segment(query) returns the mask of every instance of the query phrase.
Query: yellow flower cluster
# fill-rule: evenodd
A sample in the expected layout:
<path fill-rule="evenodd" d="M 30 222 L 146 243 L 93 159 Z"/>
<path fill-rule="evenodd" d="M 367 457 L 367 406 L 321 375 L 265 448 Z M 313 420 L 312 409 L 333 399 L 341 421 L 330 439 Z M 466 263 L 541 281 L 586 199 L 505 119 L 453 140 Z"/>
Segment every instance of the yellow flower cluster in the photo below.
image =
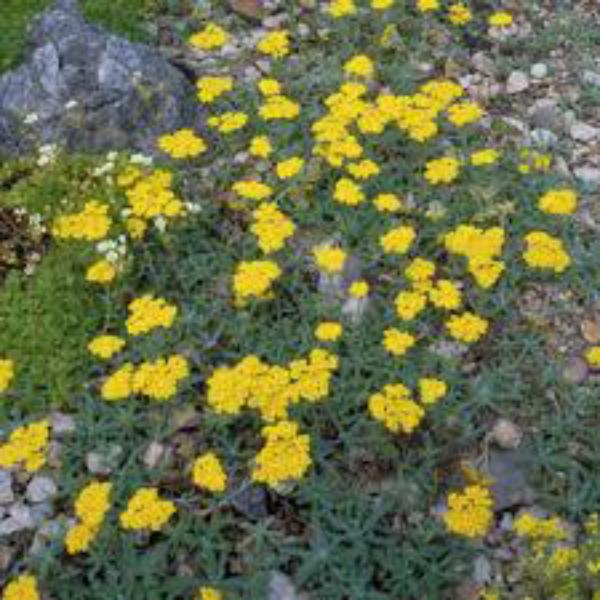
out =
<path fill-rule="evenodd" d="M 268 185 L 258 181 L 249 180 L 247 181 L 239 181 L 234 184 L 232 188 L 235 193 L 245 199 L 261 201 L 269 197 L 273 194 L 272 188 Z"/>
<path fill-rule="evenodd" d="M 464 488 L 462 492 L 451 492 L 448 497 L 448 509 L 444 516 L 444 521 L 449 531 L 459 535 L 472 538 L 484 536 L 492 523 L 493 515 L 493 500 L 488 488 L 477 483 Z"/>
<path fill-rule="evenodd" d="M 97 241 L 106 237 L 112 222 L 108 214 L 109 205 L 93 200 L 86 203 L 83 209 L 77 213 L 63 215 L 58 217 L 55 222 L 52 231 L 53 235 L 58 238 L 65 239 L 73 239 L 91 241 Z"/>
<path fill-rule="evenodd" d="M 280 267 L 274 262 L 270 260 L 257 260 L 253 261 L 241 261 L 237 266 L 233 278 L 233 290 L 235 297 L 235 301 L 238 306 L 244 306 L 250 298 L 264 299 L 269 298 L 272 292 L 272 283 L 282 275 Z"/>
<path fill-rule="evenodd" d="M 267 97 L 265 102 L 259 107 L 259 114 L 262 119 L 266 121 L 279 120 L 294 120 L 299 116 L 301 108 L 300 105 L 286 96 L 277 94 L 279 95 L 271 95 Z"/>
<path fill-rule="evenodd" d="M 458 26 L 468 24 L 472 19 L 472 14 L 468 7 L 462 3 L 459 2 L 449 5 L 448 14 L 448 18 L 451 23 Z"/>
<path fill-rule="evenodd" d="M 209 23 L 203 30 L 193 35 L 189 39 L 189 43 L 193 46 L 206 51 L 207 50 L 218 49 L 227 43 L 229 39 L 229 34 L 221 27 L 213 23 Z"/>
<path fill-rule="evenodd" d="M 289 407 L 302 400 L 315 403 L 329 395 L 331 376 L 338 366 L 337 356 L 323 349 L 313 349 L 307 358 L 293 360 L 285 367 L 267 364 L 255 355 L 249 355 L 232 367 L 223 366 L 216 369 L 207 382 L 207 402 L 216 413 L 239 414 L 245 407 L 258 410 L 264 420 L 271 421 L 287 417 Z"/>
<path fill-rule="evenodd" d="M 498 11 L 488 16 L 488 22 L 490 26 L 502 28 L 503 27 L 508 27 L 513 24 L 513 19 L 512 14 L 506 11 Z"/>
<path fill-rule="evenodd" d="M 251 227 L 251 231 L 256 235 L 260 249 L 266 254 L 280 250 L 284 245 L 286 240 L 294 234 L 295 228 L 294 223 L 272 203 L 264 202 L 253 212 L 254 222 Z"/>
<path fill-rule="evenodd" d="M 593 368 L 600 368 L 600 346 L 594 346 L 587 349 L 585 353 L 585 358 L 588 364 Z"/>
<path fill-rule="evenodd" d="M 436 378 L 432 378 L 420 378 L 418 384 L 421 403 L 425 405 L 432 405 L 436 403 L 447 394 L 448 388 L 447 384 L 442 380 Z"/>
<path fill-rule="evenodd" d="M 199 136 L 191 129 L 185 128 L 171 134 L 165 134 L 158 139 L 158 145 L 161 150 L 170 156 L 175 159 L 180 159 L 193 158 L 207 151 L 207 147 L 203 139 Z"/>
<path fill-rule="evenodd" d="M 290 52 L 289 43 L 289 32 L 286 30 L 277 30 L 266 34 L 259 42 L 256 49 L 261 53 L 276 58 L 283 58 Z"/>
<path fill-rule="evenodd" d="M 162 327 L 167 329 L 171 327 L 177 314 L 177 307 L 168 303 L 164 298 L 155 298 L 151 293 L 132 300 L 128 306 L 129 315 L 126 321 L 127 330 L 130 335 L 135 336 L 145 334 L 159 327 Z"/>
<path fill-rule="evenodd" d="M 6 391 L 14 378 L 14 362 L 9 359 L 0 359 L 0 393 Z"/>
<path fill-rule="evenodd" d="M 226 489 L 227 483 L 227 475 L 224 470 L 218 457 L 214 452 L 206 452 L 200 456 L 194 461 L 192 477 L 195 485 L 211 492 L 222 492 Z"/>
<path fill-rule="evenodd" d="M 518 171 L 525 175 L 530 173 L 533 171 L 548 171 L 552 162 L 552 154 L 542 153 L 536 150 L 530 150 L 529 148 L 525 148 L 520 152 L 520 156 L 523 162 L 518 165 Z"/>
<path fill-rule="evenodd" d="M 532 540 L 559 541 L 567 538 L 567 531 L 559 518 L 555 517 L 541 518 L 543 517 L 537 517 L 530 513 L 524 512 L 515 519 L 513 526 L 516 533 L 521 536 L 527 537 Z"/>
<path fill-rule="evenodd" d="M 417 428 L 421 422 L 425 414 L 423 407 L 413 400 L 411 392 L 406 386 L 400 383 L 385 385 L 382 391 L 376 393 L 370 396 L 368 403 L 369 411 L 373 418 L 384 424 L 386 428 L 395 433 L 401 432 L 405 434 L 409 434 Z"/>
<path fill-rule="evenodd" d="M 178 354 L 174 354 L 167 358 L 159 358 L 153 361 L 147 361 L 140 364 L 137 368 L 131 363 L 126 363 L 108 377 L 104 382 L 101 389 L 102 398 L 107 401 L 115 401 L 125 399 L 132 394 L 140 394 L 154 400 L 161 401 L 172 398 L 177 392 L 179 382 L 189 376 L 189 366 L 186 358 Z"/>
<path fill-rule="evenodd" d="M 570 257 L 565 250 L 560 239 L 558 239 L 542 231 L 532 231 L 525 236 L 526 249 L 523 255 L 525 262 L 530 266 L 535 268 L 552 270 L 557 273 L 561 273 L 570 265 L 571 261 Z"/>
<path fill-rule="evenodd" d="M 266 97 L 271 96 L 280 95 L 282 91 L 282 87 L 280 83 L 275 79 L 267 78 L 263 78 L 258 81 L 258 87 L 261 94 Z"/>
<path fill-rule="evenodd" d="M 119 519 L 121 526 L 125 529 L 139 530 L 146 529 L 153 531 L 158 531 L 164 526 L 175 512 L 176 508 L 173 502 L 161 499 L 156 488 L 140 488 L 130 499 L 126 510 L 121 514 Z"/>
<path fill-rule="evenodd" d="M 267 158 L 273 151 L 271 143 L 268 136 L 263 135 L 261 136 L 255 136 L 251 141 L 249 149 L 249 155 L 260 158 Z"/>
<path fill-rule="evenodd" d="M 101 335 L 91 340 L 87 347 L 91 354 L 105 360 L 109 359 L 124 348 L 126 341 L 119 337 L 112 335 Z"/>
<path fill-rule="evenodd" d="M 498 161 L 501 155 L 499 151 L 491 148 L 475 151 L 471 154 L 469 159 L 472 166 L 486 166 L 491 165 Z"/>
<path fill-rule="evenodd" d="M 320 269 L 329 274 L 334 274 L 339 273 L 343 270 L 347 255 L 341 248 L 327 244 L 324 244 L 313 248 L 313 254 L 317 265 Z"/>
<path fill-rule="evenodd" d="M 107 284 L 113 281 L 117 273 L 116 267 L 112 263 L 105 259 L 100 259 L 88 267 L 85 277 L 86 281 L 103 285 Z"/>
<path fill-rule="evenodd" d="M 256 456 L 252 476 L 253 481 L 266 484 L 273 487 L 288 481 L 302 478 L 312 463 L 310 452 L 310 439 L 308 435 L 298 433 L 298 424 L 288 421 L 281 421 L 273 425 L 265 426 L 262 430 L 262 434 L 265 440 L 265 445 Z"/>
<path fill-rule="evenodd" d="M 464 102 L 459 102 L 450 106 L 448 110 L 448 118 L 451 123 L 460 128 L 466 125 L 480 120 L 484 113 L 480 106 L 476 103 L 471 101 L 462 101 Z"/>
<path fill-rule="evenodd" d="M 354 298 L 365 298 L 369 293 L 370 288 L 368 282 L 363 280 L 359 280 L 352 283 L 348 289 L 349 295 Z"/>
<path fill-rule="evenodd" d="M 292 157 L 276 164 L 276 170 L 277 176 L 281 179 L 287 179 L 295 176 L 301 171 L 304 164 L 304 160 L 299 157 Z"/>
<path fill-rule="evenodd" d="M 365 200 L 365 195 L 359 184 L 356 183 L 348 178 L 339 179 L 336 184 L 333 196 L 336 201 L 347 206 L 355 206 L 361 203 Z"/>
<path fill-rule="evenodd" d="M 383 250 L 387 254 L 403 254 L 407 253 L 415 239 L 416 235 L 414 228 L 410 226 L 400 226 L 390 230 L 380 238 L 380 244 Z"/>
<path fill-rule="evenodd" d="M 336 19 L 355 14 L 356 12 L 356 8 L 354 0 L 332 0 L 328 6 L 328 11 L 331 16 Z"/>
<path fill-rule="evenodd" d="M 489 326 L 489 322 L 485 319 L 471 312 L 467 311 L 464 313 L 450 317 L 446 322 L 446 327 L 451 336 L 457 340 L 466 343 L 474 343 L 487 333 Z"/>
<path fill-rule="evenodd" d="M 408 332 L 402 331 L 396 328 L 389 328 L 384 331 L 383 345 L 389 353 L 395 356 L 403 356 L 413 347 L 416 342 L 416 340 L 414 336 Z"/>
<path fill-rule="evenodd" d="M 185 211 L 184 204 L 171 189 L 172 181 L 172 174 L 164 170 L 156 170 L 148 175 L 137 179 L 126 192 L 131 212 L 134 218 L 144 221 L 158 217 L 171 218 L 183 215 Z M 140 229 L 138 223 L 135 228 Z M 131 235 L 136 238 L 141 236 Z"/>
<path fill-rule="evenodd" d="M 577 195 L 575 191 L 571 189 L 551 189 L 540 197 L 538 200 L 538 208 L 545 213 L 560 215 L 572 214 L 576 210 L 577 204 Z"/>
<path fill-rule="evenodd" d="M 49 424 L 47 420 L 43 420 L 16 428 L 9 437 L 8 441 L 0 446 L 0 468 L 10 468 L 16 465 L 22 464 L 26 471 L 31 472 L 37 471 L 44 466 L 46 460 L 46 456 L 49 440 Z"/>
<path fill-rule="evenodd" d="M 424 13 L 440 9 L 439 0 L 417 0 L 417 8 L 419 11 Z"/>
<path fill-rule="evenodd" d="M 347 170 L 354 178 L 361 180 L 366 180 L 379 174 L 380 170 L 379 166 L 373 161 L 369 159 L 365 159 L 358 162 L 354 162 L 347 165 Z"/>
<path fill-rule="evenodd" d="M 2 596 L 2 600 L 40 600 L 40 596 L 36 579 L 34 576 L 27 574 L 23 574 L 18 577 L 9 583 L 5 588 Z"/>
<path fill-rule="evenodd" d="M 222 592 L 215 588 L 210 586 L 202 586 L 199 590 L 195 600 L 223 600 L 223 596 Z"/>
<path fill-rule="evenodd" d="M 372 60 L 368 56 L 361 54 L 353 57 L 345 63 L 343 69 L 346 75 L 351 75 L 367 79 L 372 78 L 375 72 L 375 66 Z"/>
<path fill-rule="evenodd" d="M 208 126 L 216 129 L 223 134 L 228 134 L 236 131 L 244 127 L 248 121 L 248 116 L 246 113 L 239 111 L 229 111 L 217 116 L 210 117 L 207 121 Z"/>
<path fill-rule="evenodd" d="M 210 104 L 223 95 L 233 89 L 233 78 L 229 76 L 206 76 L 199 79 L 196 84 L 197 88 L 197 96 L 200 102 L 206 104 Z"/>
<path fill-rule="evenodd" d="M 434 185 L 449 183 L 453 182 L 459 175 L 461 163 L 457 158 L 447 156 L 440 158 L 431 160 L 426 163 L 425 177 L 428 182 Z"/>
<path fill-rule="evenodd" d="M 338 322 L 325 322 L 319 323 L 314 332 L 315 336 L 319 341 L 326 342 L 330 342 L 335 341 L 340 338 L 343 332 L 343 326 Z"/>
<path fill-rule="evenodd" d="M 450 253 L 466 257 L 468 262 L 468 269 L 480 287 L 487 289 L 494 285 L 504 270 L 504 263 L 497 259 L 502 253 L 505 240 L 504 230 L 498 227 L 483 229 L 469 225 L 460 225 L 443 237 L 446 250 Z"/>
<path fill-rule="evenodd" d="M 93 481 L 82 489 L 75 502 L 75 513 L 80 522 L 68 529 L 65 539 L 66 550 L 71 555 L 87 551 L 98 534 L 110 506 L 110 495 L 112 488 L 112 483 Z"/>
<path fill-rule="evenodd" d="M 383 193 L 378 195 L 373 199 L 373 203 L 376 209 L 380 212 L 387 213 L 385 212 L 394 213 L 400 211 L 403 207 L 403 203 L 401 199 L 396 195 L 391 193 Z"/>

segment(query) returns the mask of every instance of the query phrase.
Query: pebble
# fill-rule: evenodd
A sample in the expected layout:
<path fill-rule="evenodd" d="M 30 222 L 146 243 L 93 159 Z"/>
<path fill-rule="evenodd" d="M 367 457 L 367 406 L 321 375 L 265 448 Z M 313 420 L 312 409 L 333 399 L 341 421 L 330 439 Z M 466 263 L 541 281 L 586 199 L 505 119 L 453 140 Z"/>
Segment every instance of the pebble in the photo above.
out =
<path fill-rule="evenodd" d="M 548 66 L 543 63 L 537 63 L 531 66 L 530 72 L 531 76 L 535 79 L 541 79 L 545 78 L 548 74 Z"/>
<path fill-rule="evenodd" d="M 578 141 L 585 142 L 589 142 L 600 136 L 600 129 L 587 124 L 583 122 L 575 122 L 570 129 L 570 134 L 572 138 Z"/>
<path fill-rule="evenodd" d="M 158 442 L 152 441 L 148 446 L 144 454 L 143 461 L 145 466 L 150 469 L 156 468 L 161 461 L 165 455 L 166 450 L 166 446 Z"/>
<path fill-rule="evenodd" d="M 584 83 L 600 87 L 600 74 L 589 70 L 584 71 L 582 79 Z"/>
<path fill-rule="evenodd" d="M 51 415 L 51 422 L 52 432 L 55 437 L 61 437 L 75 432 L 76 428 L 75 419 L 70 415 L 64 413 L 56 412 Z"/>
<path fill-rule="evenodd" d="M 575 384 L 580 384 L 584 382 L 588 374 L 588 368 L 586 363 L 581 357 L 573 357 L 565 366 L 563 369 L 563 378 L 570 383 Z"/>
<path fill-rule="evenodd" d="M 57 494 L 58 490 L 56 485 L 52 479 L 47 476 L 40 475 L 34 477 L 30 482 L 26 490 L 26 499 L 32 503 L 41 503 L 51 499 Z"/>
<path fill-rule="evenodd" d="M 576 177 L 586 183 L 600 185 L 600 169 L 592 166 L 584 166 L 574 169 L 574 173 Z"/>
<path fill-rule="evenodd" d="M 526 90 L 529 88 L 529 79 L 526 73 L 516 70 L 511 73 L 507 81 L 506 86 L 506 92 L 509 94 L 516 94 Z"/>
<path fill-rule="evenodd" d="M 14 502 L 14 493 L 12 489 L 12 474 L 8 471 L 4 470 L 0 470 L 0 505 L 5 505 Z"/>
<path fill-rule="evenodd" d="M 558 136 L 554 133 L 548 129 L 541 129 L 536 129 L 531 132 L 530 137 L 531 141 L 538 147 L 547 148 L 554 146 L 558 143 Z"/>
<path fill-rule="evenodd" d="M 112 445 L 104 452 L 92 451 L 87 453 L 86 458 L 86 465 L 90 473 L 98 475 L 109 475 L 115 467 L 119 457 L 122 452 L 122 448 L 117 445 Z"/>
<path fill-rule="evenodd" d="M 471 63 L 476 70 L 482 73 L 491 77 L 495 76 L 497 72 L 496 64 L 490 57 L 483 52 L 480 51 L 473 55 L 471 59 Z"/>
<path fill-rule="evenodd" d="M 563 120 L 556 101 L 550 98 L 544 98 L 539 100 L 533 105 L 529 111 L 531 117 L 531 121 L 534 127 L 539 128 L 548 129 L 552 131 L 561 131 L 563 128 Z"/>

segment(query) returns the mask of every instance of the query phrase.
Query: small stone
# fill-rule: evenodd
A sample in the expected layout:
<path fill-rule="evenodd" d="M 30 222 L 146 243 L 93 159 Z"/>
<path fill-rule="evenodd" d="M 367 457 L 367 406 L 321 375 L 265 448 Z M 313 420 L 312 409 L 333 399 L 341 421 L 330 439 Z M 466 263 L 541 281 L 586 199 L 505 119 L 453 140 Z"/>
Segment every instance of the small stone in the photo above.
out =
<path fill-rule="evenodd" d="M 531 66 L 530 72 L 531 76 L 535 79 L 541 79 L 545 78 L 548 74 L 548 66 L 543 63 L 537 63 Z"/>
<path fill-rule="evenodd" d="M 369 298 L 367 297 L 357 298 L 351 297 L 347 299 L 342 307 L 342 314 L 346 315 L 353 324 L 359 324 L 363 319 L 369 304 Z"/>
<path fill-rule="evenodd" d="M 0 572 L 6 573 L 7 572 L 16 553 L 16 549 L 10 546 L 6 545 L 0 545 Z"/>
<path fill-rule="evenodd" d="M 12 489 L 12 485 L 13 481 L 12 475 L 9 471 L 5 470 L 0 470 L 0 505 L 4 505 L 12 503 L 14 500 L 14 493 Z"/>
<path fill-rule="evenodd" d="M 144 454 L 143 461 L 145 466 L 150 469 L 156 468 L 161 461 L 165 455 L 166 450 L 166 446 L 158 442 L 153 441 L 149 445 L 146 450 Z"/>
<path fill-rule="evenodd" d="M 522 441 L 523 433 L 520 427 L 511 421 L 505 418 L 500 418 L 495 423 L 489 435 L 489 441 L 496 443 L 501 449 L 514 449 L 518 447 Z"/>
<path fill-rule="evenodd" d="M 586 362 L 581 357 L 572 357 L 563 369 L 563 378 L 568 382 L 574 384 L 580 384 L 584 382 L 588 374 L 588 367 Z"/>
<path fill-rule="evenodd" d="M 229 6 L 233 11 L 242 16 L 252 19 L 260 19 L 264 13 L 264 4 L 262 0 L 229 0 Z"/>
<path fill-rule="evenodd" d="M 582 79 L 584 83 L 600 87 L 600 74 L 589 70 L 584 71 Z"/>
<path fill-rule="evenodd" d="M 588 165 L 574 169 L 574 173 L 576 177 L 586 183 L 598 185 L 600 184 L 600 169 Z"/>
<path fill-rule="evenodd" d="M 600 129 L 587 124 L 583 122 L 575 122 L 570 129 L 570 134 L 572 138 L 578 141 L 585 142 L 589 142 L 600 136 Z"/>
<path fill-rule="evenodd" d="M 530 135 L 530 138 L 534 145 L 543 148 L 549 148 L 554 146 L 558 143 L 558 139 L 557 135 L 548 129 L 540 128 L 532 131 Z"/>
<path fill-rule="evenodd" d="M 563 120 L 556 101 L 548 98 L 544 98 L 537 101 L 531 108 L 529 112 L 531 119 L 532 125 L 537 128 L 547 129 L 553 131 L 561 131 L 563 128 Z"/>
<path fill-rule="evenodd" d="M 26 499 L 32 503 L 40 503 L 52 499 L 58 492 L 57 486 L 51 478 L 47 476 L 38 475 L 31 480 L 26 490 Z"/>
<path fill-rule="evenodd" d="M 10 507 L 9 512 L 9 518 L 15 521 L 20 530 L 29 529 L 33 529 L 35 526 L 35 520 L 34 520 L 31 508 L 21 502 L 18 502 Z"/>
<path fill-rule="evenodd" d="M 487 584 L 491 581 L 492 577 L 492 566 L 490 562 L 485 555 L 481 554 L 475 558 L 473 569 L 473 579 L 475 583 L 480 584 Z"/>
<path fill-rule="evenodd" d="M 497 70 L 495 62 L 487 55 L 483 52 L 480 51 L 473 55 L 471 59 L 471 63 L 476 70 L 482 73 L 491 77 L 495 76 Z"/>
<path fill-rule="evenodd" d="M 109 475 L 117 465 L 118 459 L 122 452 L 122 448 L 117 445 L 111 445 L 106 452 L 90 451 L 86 456 L 86 465 L 90 473 L 97 475 Z"/>
<path fill-rule="evenodd" d="M 529 88 L 529 79 L 526 73 L 516 70 L 511 73 L 507 81 L 506 86 L 506 92 L 509 94 L 516 94 L 524 91 Z"/>
<path fill-rule="evenodd" d="M 62 462 L 61 458 L 63 446 L 60 442 L 54 440 L 50 442 L 48 447 L 47 458 L 47 466 L 53 469 L 57 469 L 62 466 Z"/>
<path fill-rule="evenodd" d="M 38 527 L 44 523 L 53 513 L 53 509 L 50 502 L 46 501 L 46 502 L 36 504 L 31 507 L 31 516 L 34 523 L 34 527 Z"/>
<path fill-rule="evenodd" d="M 61 437 L 75 432 L 76 428 L 75 419 L 70 415 L 64 413 L 56 412 L 51 415 L 51 420 L 52 434 L 57 437 Z"/>

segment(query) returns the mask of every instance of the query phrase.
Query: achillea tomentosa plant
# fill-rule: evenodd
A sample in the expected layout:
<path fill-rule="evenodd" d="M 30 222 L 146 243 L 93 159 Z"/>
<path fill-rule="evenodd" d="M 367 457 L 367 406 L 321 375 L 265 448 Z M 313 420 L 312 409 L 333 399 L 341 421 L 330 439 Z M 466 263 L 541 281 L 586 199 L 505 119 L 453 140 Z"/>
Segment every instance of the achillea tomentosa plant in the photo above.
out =
<path fill-rule="evenodd" d="M 398 520 L 352 485 L 355 474 L 348 465 L 349 449 L 373 443 L 395 466 L 402 463 L 424 506 L 432 500 L 431 470 L 437 470 L 436 429 L 460 420 L 465 399 L 458 358 L 444 360 L 431 349 L 436 342 L 452 343 L 464 352 L 488 340 L 498 314 L 493 307 L 510 269 L 553 280 L 574 265 L 562 227 L 577 208 L 577 191 L 545 182 L 526 188 L 528 213 L 518 225 L 463 199 L 462 193 L 495 177 L 519 182 L 546 173 L 549 157 L 527 154 L 515 168 L 506 153 L 470 135 L 486 111 L 455 81 L 435 76 L 409 91 L 395 84 L 383 39 L 394 14 L 456 30 L 483 19 L 493 30 L 511 26 L 511 14 L 479 15 L 464 3 L 417 0 L 409 6 L 393 0 L 332 0 L 324 17 L 332 35 L 363 36 L 363 20 L 376 24 L 376 36 L 338 55 L 335 75 L 304 94 L 286 73 L 290 53 L 303 54 L 304 45 L 293 29 L 268 31 L 254 48 L 272 67 L 270 75 L 243 87 L 235 77 L 212 72 L 197 82 L 197 98 L 209 111 L 210 143 L 190 127 L 166 133 L 156 141 L 157 149 L 171 160 L 169 169 L 123 159 L 112 175 L 112 200 L 91 198 L 54 219 L 54 241 L 90 246 L 98 254 L 80 280 L 118 308 L 83 344 L 96 366 L 93 404 L 119 435 L 131 435 L 131 460 L 107 482 L 93 481 L 77 493 L 74 524 L 65 535 L 67 554 L 95 553 L 101 530 L 113 538 L 114 552 L 123 552 L 119 541 L 160 539 L 169 556 L 200 555 L 209 547 L 214 556 L 194 562 L 198 580 L 181 583 L 157 557 L 180 596 L 219 600 L 222 592 L 209 581 L 228 583 L 228 574 L 257 578 L 265 567 L 305 564 L 311 527 L 324 529 L 325 547 L 337 548 L 317 575 L 307 568 L 306 579 L 324 599 L 346 596 L 349 590 L 329 587 L 339 572 L 351 575 L 343 549 L 353 545 L 345 535 L 360 526 L 384 593 L 392 597 L 409 584 L 413 598 L 444 590 L 451 571 L 438 568 L 447 555 L 432 542 L 431 570 L 408 584 L 414 565 L 400 566 L 370 538 Z M 479 483 L 448 491 L 443 527 L 432 521 L 418 553 L 434 540 L 483 538 L 493 520 L 493 499 L 488 486 Z M 139 474 L 140 430 L 177 414 L 182 405 L 197 408 L 200 418 L 184 423 L 199 439 L 177 439 L 177 469 L 185 463 L 186 474 L 168 489 L 160 466 Z M 0 448 L 0 465 L 34 471 L 44 466 L 49 424 L 43 421 L 16 428 Z M 177 160 L 194 170 L 215 158 L 228 165 L 215 178 L 214 200 L 199 208 L 179 194 Z M 240 529 L 236 511 L 248 510 L 239 499 L 248 486 L 264 486 L 267 506 L 280 513 L 261 530 Z M 341 304 L 322 300 L 314 276 L 339 282 L 342 299 L 378 303 L 364 326 L 348 323 Z M 199 52 L 214 53 L 231 39 L 226 27 L 210 22 L 188 40 Z M 34 581 L 23 576 L 8 584 L 3 597 L 36 600 Z M 0 362 L 0 392 L 10 388 L 21 366 L 7 357 Z M 289 540 L 289 558 L 281 565 L 264 550 L 280 538 Z M 197 250 L 200 229 L 219 245 L 208 260 Z M 342 503 L 315 500 L 342 487 L 348 498 Z M 591 367 L 600 366 L 598 347 L 591 346 L 585 356 Z M 376 578 L 366 575 L 355 587 L 366 594 Z M 297 499 L 297 525 L 282 515 Z M 395 147 L 405 151 L 400 177 Z M 573 560 L 563 549 L 556 564 Z M 210 544 L 195 543 L 205 533 Z M 182 533 L 181 522 L 194 531 Z M 362 272 L 351 272 L 362 261 Z"/>

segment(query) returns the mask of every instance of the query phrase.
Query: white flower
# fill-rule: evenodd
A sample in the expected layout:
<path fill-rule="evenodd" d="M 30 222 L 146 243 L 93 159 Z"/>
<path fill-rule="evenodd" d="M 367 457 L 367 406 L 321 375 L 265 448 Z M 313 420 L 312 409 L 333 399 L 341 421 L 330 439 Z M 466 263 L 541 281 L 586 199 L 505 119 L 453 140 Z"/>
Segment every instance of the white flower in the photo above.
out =
<path fill-rule="evenodd" d="M 154 219 L 154 225 L 158 231 L 162 232 L 161 233 L 165 231 L 166 227 L 166 221 L 163 216 L 159 216 Z"/>
<path fill-rule="evenodd" d="M 112 263 L 116 263 L 119 259 L 119 255 L 114 251 L 108 251 L 105 256 L 108 261 Z"/>
<path fill-rule="evenodd" d="M 117 159 L 118 155 L 119 154 L 115 151 L 110 151 L 107 155 L 107 159 L 109 162 L 113 162 Z"/>
<path fill-rule="evenodd" d="M 72 99 L 65 104 L 65 108 L 66 110 L 70 110 L 78 106 L 78 102 L 76 100 Z"/>
<path fill-rule="evenodd" d="M 153 161 L 152 157 L 141 154 L 133 154 L 130 158 L 130 162 L 134 164 L 140 164 L 138 165 L 148 166 L 152 165 Z"/>
<path fill-rule="evenodd" d="M 39 117 L 37 113 L 33 112 L 28 114 L 27 114 L 24 119 L 24 123 L 28 125 L 36 123 L 39 119 Z"/>

